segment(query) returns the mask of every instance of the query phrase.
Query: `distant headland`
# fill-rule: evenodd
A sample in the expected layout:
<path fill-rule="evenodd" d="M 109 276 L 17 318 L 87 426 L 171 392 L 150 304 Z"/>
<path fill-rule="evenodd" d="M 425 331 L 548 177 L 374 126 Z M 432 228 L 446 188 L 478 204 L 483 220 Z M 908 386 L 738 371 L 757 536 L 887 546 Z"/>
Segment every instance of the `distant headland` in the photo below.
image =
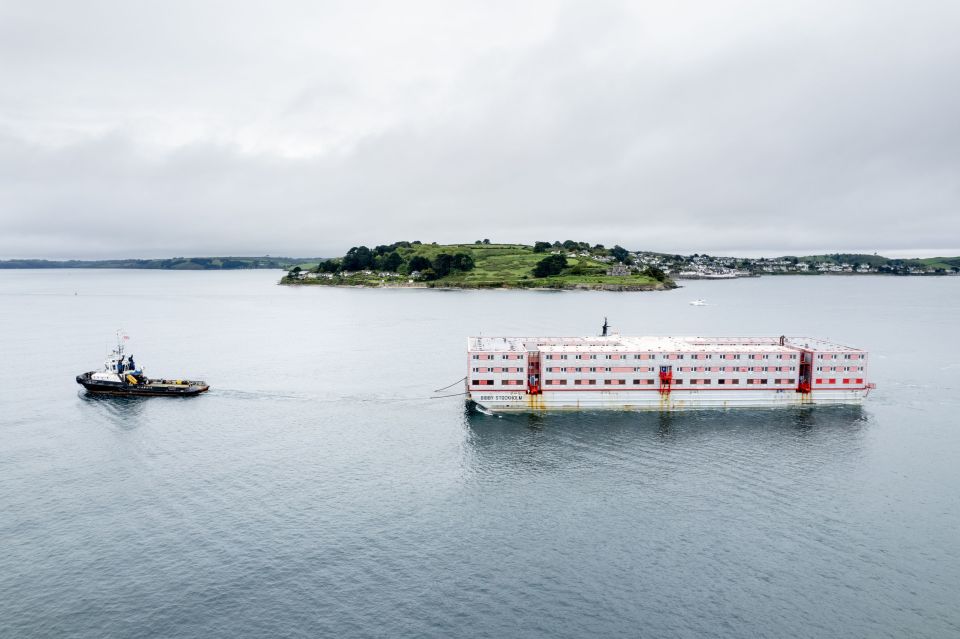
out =
<path fill-rule="evenodd" d="M 280 269 L 287 270 L 312 258 L 273 257 L 269 256 L 255 257 L 230 257 L 179 257 L 159 259 L 72 260 L 15 259 L 7 260 L 0 260 L 0 269 L 67 269 L 71 268 L 94 269 L 146 269 L 169 270 L 229 270 L 252 269 Z"/>

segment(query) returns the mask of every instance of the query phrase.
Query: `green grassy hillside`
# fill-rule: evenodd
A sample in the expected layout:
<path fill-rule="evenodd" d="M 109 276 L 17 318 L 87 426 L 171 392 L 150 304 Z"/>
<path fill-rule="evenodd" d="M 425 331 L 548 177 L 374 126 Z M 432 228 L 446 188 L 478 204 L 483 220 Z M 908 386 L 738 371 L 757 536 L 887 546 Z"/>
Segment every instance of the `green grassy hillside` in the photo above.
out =
<path fill-rule="evenodd" d="M 931 268 L 949 270 L 953 268 L 960 268 L 960 257 L 935 257 L 933 258 L 926 258 L 919 260 L 924 264 Z"/>

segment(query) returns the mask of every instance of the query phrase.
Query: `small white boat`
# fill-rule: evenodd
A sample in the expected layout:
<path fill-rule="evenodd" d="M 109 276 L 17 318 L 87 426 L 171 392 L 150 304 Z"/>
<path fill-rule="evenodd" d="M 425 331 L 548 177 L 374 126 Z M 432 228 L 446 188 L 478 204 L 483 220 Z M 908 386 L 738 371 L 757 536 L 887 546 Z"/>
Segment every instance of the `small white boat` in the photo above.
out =
<path fill-rule="evenodd" d="M 695 306 L 704 306 L 708 305 L 706 301 L 702 299 L 699 299 L 691 301 L 690 300 L 689 304 Z"/>

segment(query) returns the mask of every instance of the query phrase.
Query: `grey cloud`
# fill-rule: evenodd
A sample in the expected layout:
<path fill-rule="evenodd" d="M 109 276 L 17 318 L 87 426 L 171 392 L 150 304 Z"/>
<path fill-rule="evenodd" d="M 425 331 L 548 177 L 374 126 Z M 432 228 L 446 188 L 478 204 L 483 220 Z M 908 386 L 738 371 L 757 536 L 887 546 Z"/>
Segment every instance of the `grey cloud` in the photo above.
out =
<path fill-rule="evenodd" d="M 960 7 L 952 3 L 919 2 L 906 12 L 899 4 L 800 2 L 772 8 L 769 3 L 737 2 L 728 4 L 542 4 L 501 30 L 495 17 L 510 18 L 510 5 L 490 5 L 483 16 L 445 4 L 411 6 L 282 4 L 257 33 L 257 11 L 242 12 L 209 42 L 203 35 L 220 15 L 214 10 L 196 16 L 187 5 L 171 5 L 154 34 L 133 28 L 148 41 L 128 60 L 106 61 L 106 52 L 133 43 L 128 35 L 105 45 L 67 37 L 64 51 L 25 44 L 32 30 L 70 31 L 49 8 L 16 19 L 18 38 L 0 43 L 0 71 L 17 79 L 0 90 L 0 257 L 75 257 L 234 253 L 338 254 L 351 245 L 404 239 L 524 241 L 572 238 L 669 252 L 800 252 L 822 250 L 948 250 L 960 246 L 960 90 L 958 82 Z M 137 25 L 144 17 L 125 3 L 114 29 Z M 317 46 L 307 37 L 313 24 L 333 40 Z M 57 79 L 28 80 L 42 69 Z M 244 26 L 256 34 L 244 41 Z"/>

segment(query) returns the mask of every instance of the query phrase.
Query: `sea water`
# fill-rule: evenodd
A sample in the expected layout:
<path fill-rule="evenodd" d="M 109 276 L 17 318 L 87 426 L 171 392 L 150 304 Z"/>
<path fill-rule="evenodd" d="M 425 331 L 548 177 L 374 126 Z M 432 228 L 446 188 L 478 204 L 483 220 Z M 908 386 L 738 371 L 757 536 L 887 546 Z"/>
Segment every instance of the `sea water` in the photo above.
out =
<path fill-rule="evenodd" d="M 824 637 L 943 637 L 960 635 L 960 339 L 960 278 L 774 277 L 715 282 L 686 282 L 676 291 L 641 293 L 506 291 L 376 290 L 278 286 L 279 271 L 194 272 L 48 270 L 0 272 L 0 636 L 7 637 Z M 467 335 L 586 335 L 598 333 L 605 317 L 624 334 L 735 335 L 812 335 L 870 350 L 869 379 L 878 385 L 863 407 L 725 411 L 487 416 L 468 412 L 461 397 Z M 207 379 L 213 390 L 194 399 L 87 397 L 73 377 L 100 367 L 118 328 L 130 335 L 127 346 L 149 375 Z"/>

